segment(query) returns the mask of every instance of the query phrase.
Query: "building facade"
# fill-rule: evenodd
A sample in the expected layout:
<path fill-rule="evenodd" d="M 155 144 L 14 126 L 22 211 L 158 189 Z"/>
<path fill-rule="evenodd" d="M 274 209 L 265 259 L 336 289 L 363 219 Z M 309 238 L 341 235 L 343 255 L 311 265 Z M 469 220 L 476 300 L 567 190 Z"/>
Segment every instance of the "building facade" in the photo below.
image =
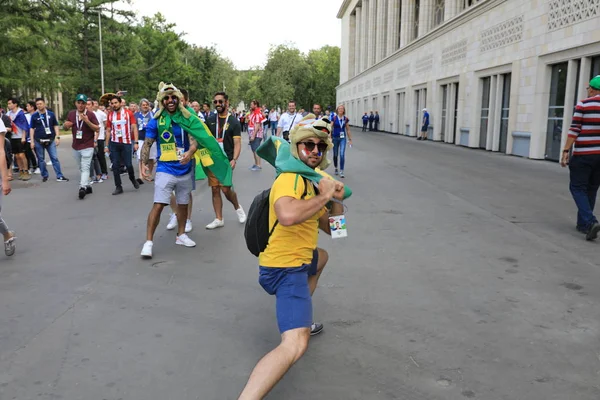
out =
<path fill-rule="evenodd" d="M 430 117 L 429 137 L 433 140 L 538 159 L 558 160 L 571 122 L 573 106 L 586 95 L 587 82 L 600 72 L 600 0 L 344 0 L 338 14 L 342 22 L 340 84 L 337 88 L 337 102 L 346 106 L 348 115 L 354 125 L 361 125 L 360 119 L 365 112 L 378 110 L 381 117 L 380 130 L 414 137 L 421 130 L 422 109 L 427 107 Z"/>

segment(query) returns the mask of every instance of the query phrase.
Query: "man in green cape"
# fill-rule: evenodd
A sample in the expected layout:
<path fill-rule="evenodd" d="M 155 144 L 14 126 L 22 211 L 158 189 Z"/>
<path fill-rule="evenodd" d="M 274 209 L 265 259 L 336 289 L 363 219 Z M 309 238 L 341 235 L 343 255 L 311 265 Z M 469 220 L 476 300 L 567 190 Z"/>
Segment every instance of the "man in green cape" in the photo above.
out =
<path fill-rule="evenodd" d="M 221 150 L 216 140 L 197 116 L 185 108 L 182 93 L 173 84 L 160 83 L 157 97 L 160 107 L 146 128 L 146 136 L 141 153 L 142 162 L 145 166 L 143 176 L 148 175 L 148 166 L 149 150 L 154 142 L 158 142 L 158 158 L 155 182 L 154 204 L 148 216 L 146 241 L 141 253 L 142 258 L 152 258 L 153 237 L 163 209 L 170 203 L 171 192 L 175 192 L 177 207 L 178 230 L 175 244 L 193 248 L 197 244 L 188 237 L 185 229 L 189 199 L 192 188 L 192 159 L 198 150 L 203 168 L 212 172 L 225 185 L 231 186 L 232 170 L 228 160 Z"/>

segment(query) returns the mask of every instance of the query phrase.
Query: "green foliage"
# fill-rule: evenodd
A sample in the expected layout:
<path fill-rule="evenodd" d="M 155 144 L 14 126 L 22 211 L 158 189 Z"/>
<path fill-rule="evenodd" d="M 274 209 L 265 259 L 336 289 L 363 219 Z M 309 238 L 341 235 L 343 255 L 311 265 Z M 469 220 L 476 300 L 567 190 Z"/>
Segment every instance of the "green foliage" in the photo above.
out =
<path fill-rule="evenodd" d="M 216 91 L 226 90 L 233 106 L 243 100 L 247 105 L 254 98 L 263 104 L 285 108 L 288 100 L 295 99 L 299 108 L 311 109 L 315 101 L 325 106 L 334 104 L 339 72 L 339 48 L 327 46 L 304 55 L 290 44 L 271 47 L 265 69 L 255 68 L 245 71 L 237 71 L 231 61 L 222 57 L 214 47 L 200 47 L 186 43 L 181 34 L 175 31 L 175 24 L 168 22 L 162 14 L 137 19 L 133 13 L 115 7 L 116 0 L 3 0 L 0 16 L 0 52 L 2 56 L 0 72 L 0 97 L 16 96 L 28 101 L 40 94 L 49 99 L 60 92 L 64 99 L 72 99 L 76 93 L 82 92 L 96 98 L 102 96 L 100 59 L 99 14 L 101 19 L 105 92 L 128 90 L 127 101 L 137 101 L 145 96 L 153 102 L 159 81 L 172 82 L 189 90 L 191 100 L 208 103 Z"/>

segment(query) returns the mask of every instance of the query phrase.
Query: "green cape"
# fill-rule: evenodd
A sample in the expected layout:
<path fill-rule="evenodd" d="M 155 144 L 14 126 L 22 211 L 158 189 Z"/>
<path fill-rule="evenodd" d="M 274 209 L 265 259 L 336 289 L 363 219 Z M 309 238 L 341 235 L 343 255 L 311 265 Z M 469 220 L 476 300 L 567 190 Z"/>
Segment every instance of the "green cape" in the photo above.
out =
<path fill-rule="evenodd" d="M 321 179 L 325 176 L 332 177 L 319 169 L 314 170 L 306 165 L 301 161 L 290 154 L 290 144 L 286 141 L 278 137 L 272 136 L 262 143 L 256 151 L 257 155 L 273 166 L 275 167 L 277 176 L 285 172 L 296 173 L 318 184 Z M 344 197 L 346 199 L 352 195 L 351 189 L 346 185 Z"/>
<path fill-rule="evenodd" d="M 212 165 L 207 166 L 201 165 L 205 172 L 208 170 L 212 172 L 222 185 L 228 187 L 232 186 L 232 169 L 229 161 L 221 149 L 218 142 L 210 132 L 209 128 L 201 121 L 194 111 L 190 109 L 192 115 L 188 118 L 184 117 L 179 108 L 174 114 L 170 114 L 165 111 L 162 112 L 161 115 L 169 116 L 172 121 L 176 123 L 195 139 L 198 144 L 198 153 L 200 153 L 200 158 L 206 160 L 206 156 L 213 161 Z"/>

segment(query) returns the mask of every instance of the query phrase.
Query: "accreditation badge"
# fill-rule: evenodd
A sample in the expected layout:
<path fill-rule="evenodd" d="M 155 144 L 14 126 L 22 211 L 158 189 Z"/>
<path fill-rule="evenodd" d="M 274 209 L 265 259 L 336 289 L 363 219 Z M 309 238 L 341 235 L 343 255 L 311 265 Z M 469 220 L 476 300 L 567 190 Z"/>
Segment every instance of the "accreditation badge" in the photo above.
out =
<path fill-rule="evenodd" d="M 329 220 L 331 235 L 332 239 L 342 238 L 348 236 L 345 217 L 344 215 L 338 215 L 336 216 L 329 216 Z"/>

